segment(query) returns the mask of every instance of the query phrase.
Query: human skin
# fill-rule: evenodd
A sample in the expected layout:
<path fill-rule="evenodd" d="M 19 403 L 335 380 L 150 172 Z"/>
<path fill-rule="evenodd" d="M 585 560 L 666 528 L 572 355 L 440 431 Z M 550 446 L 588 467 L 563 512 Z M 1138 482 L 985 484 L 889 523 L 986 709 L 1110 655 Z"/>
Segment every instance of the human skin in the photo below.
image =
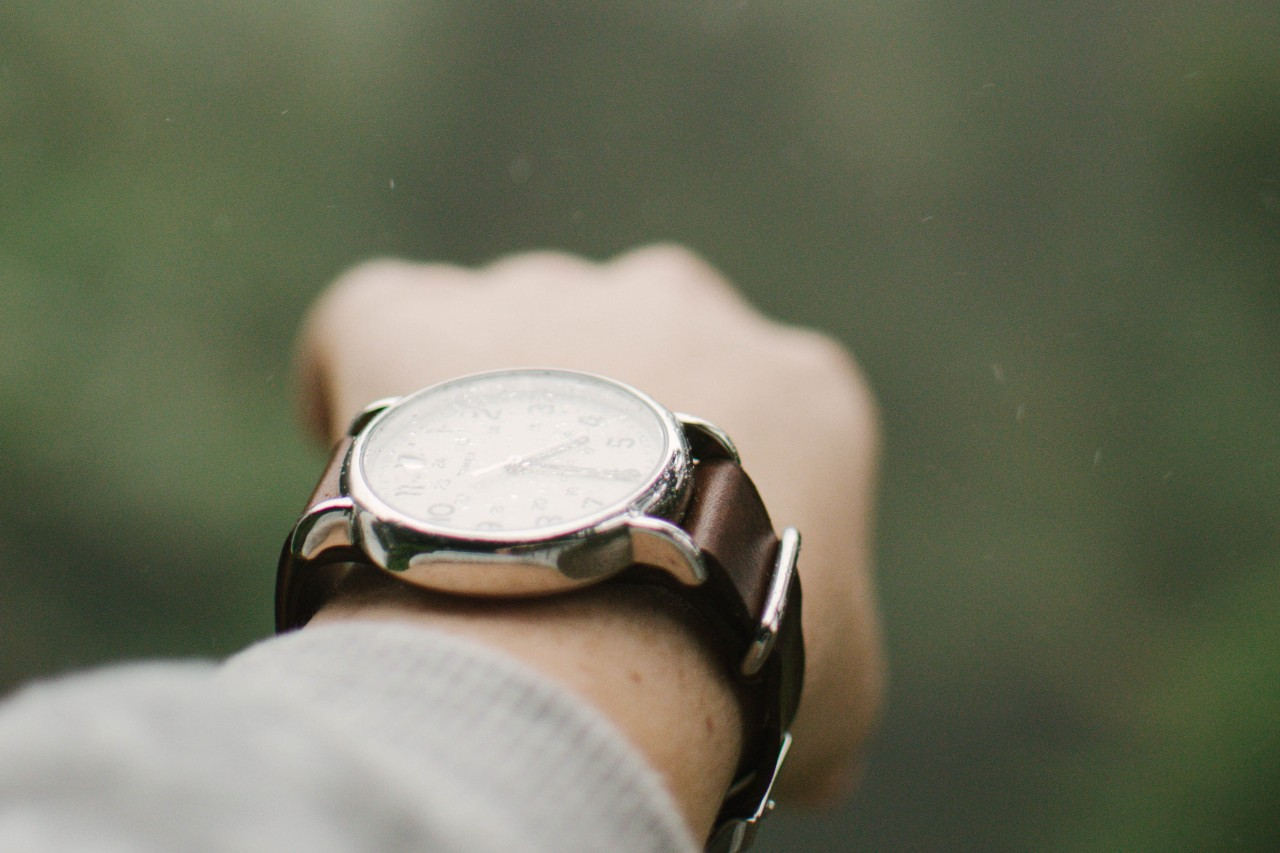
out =
<path fill-rule="evenodd" d="M 792 729 L 795 742 L 775 794 L 807 803 L 828 802 L 851 786 L 880 705 L 884 671 L 869 569 L 877 433 L 874 401 L 855 363 L 837 343 L 813 331 L 781 325 L 756 312 L 716 271 L 683 248 L 659 246 L 636 250 L 603 264 L 548 252 L 517 255 L 479 269 L 388 261 L 366 263 L 342 277 L 317 301 L 300 337 L 299 386 L 303 420 L 325 442 L 336 440 L 354 415 L 372 400 L 407 393 L 444 379 L 488 369 L 525 366 L 564 367 L 609 375 L 644 390 L 668 408 L 708 418 L 732 436 L 778 527 L 794 524 L 805 537 L 800 563 L 807 662 L 803 699 Z M 342 597 L 323 608 L 313 622 L 355 618 L 397 619 L 461 634 L 509 653 L 579 694 L 610 718 L 665 780 L 695 838 L 705 838 L 741 753 L 742 712 L 732 685 L 697 624 L 659 598 L 603 587 L 529 601 L 454 602 L 396 587 Z"/>

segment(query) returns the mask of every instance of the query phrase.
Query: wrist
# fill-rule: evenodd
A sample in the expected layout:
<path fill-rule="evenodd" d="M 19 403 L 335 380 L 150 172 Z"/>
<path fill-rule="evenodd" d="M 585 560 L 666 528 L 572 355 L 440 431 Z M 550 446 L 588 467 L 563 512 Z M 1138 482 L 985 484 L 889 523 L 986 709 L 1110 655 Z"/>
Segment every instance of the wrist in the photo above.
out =
<path fill-rule="evenodd" d="M 357 619 L 394 620 L 459 635 L 510 655 L 588 702 L 614 725 L 662 777 L 694 839 L 706 839 L 742 752 L 743 714 L 734 687 L 704 634 L 705 627 L 663 591 L 594 587 L 565 595 L 523 600 L 477 600 L 430 594 L 405 585 L 382 583 L 372 578 L 346 583 L 342 593 L 317 613 L 311 624 Z"/>

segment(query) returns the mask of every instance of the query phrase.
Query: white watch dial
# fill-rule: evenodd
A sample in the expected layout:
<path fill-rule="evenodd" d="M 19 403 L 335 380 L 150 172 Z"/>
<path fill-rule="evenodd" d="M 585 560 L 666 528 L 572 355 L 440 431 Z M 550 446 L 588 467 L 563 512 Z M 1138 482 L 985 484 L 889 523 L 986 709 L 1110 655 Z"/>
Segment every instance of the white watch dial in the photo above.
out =
<path fill-rule="evenodd" d="M 379 501 L 415 526 L 448 534 L 501 539 L 571 527 L 626 510 L 661 478 L 671 457 L 672 431 L 654 403 L 626 386 L 588 374 L 548 370 L 514 370 L 472 376 L 433 387 L 405 398 L 375 420 L 357 450 L 358 475 Z"/>

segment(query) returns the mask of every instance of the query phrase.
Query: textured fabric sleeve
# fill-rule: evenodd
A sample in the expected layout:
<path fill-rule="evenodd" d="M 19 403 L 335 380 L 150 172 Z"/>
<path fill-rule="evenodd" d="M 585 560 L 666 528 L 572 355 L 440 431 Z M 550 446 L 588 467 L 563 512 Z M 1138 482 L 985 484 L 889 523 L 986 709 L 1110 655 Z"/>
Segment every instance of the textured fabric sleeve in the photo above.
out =
<path fill-rule="evenodd" d="M 607 722 L 579 700 L 500 654 L 464 641 L 403 624 L 370 622 L 317 627 L 264 642 L 220 665 L 148 664 L 116 668 L 30 687 L 0 706 L 0 850 L 76 851 L 437 851 L 443 853 L 618 851 L 692 853 L 696 850 L 656 775 Z"/>

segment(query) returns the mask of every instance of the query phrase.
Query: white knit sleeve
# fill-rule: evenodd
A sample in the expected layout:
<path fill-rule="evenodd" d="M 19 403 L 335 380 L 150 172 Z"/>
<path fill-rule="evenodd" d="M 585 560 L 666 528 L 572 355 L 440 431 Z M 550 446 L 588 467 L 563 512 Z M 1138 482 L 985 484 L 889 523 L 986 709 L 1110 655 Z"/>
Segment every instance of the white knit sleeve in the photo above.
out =
<path fill-rule="evenodd" d="M 657 776 L 605 720 L 574 697 L 499 653 L 450 637 L 399 623 L 367 622 L 318 627 L 260 643 L 222 665 L 156 663 L 114 668 L 29 687 L 0 706 L 0 851 L 236 851 L 307 851 L 428 851 L 442 853 L 617 851 L 621 853 L 693 853 L 695 849 Z"/>

